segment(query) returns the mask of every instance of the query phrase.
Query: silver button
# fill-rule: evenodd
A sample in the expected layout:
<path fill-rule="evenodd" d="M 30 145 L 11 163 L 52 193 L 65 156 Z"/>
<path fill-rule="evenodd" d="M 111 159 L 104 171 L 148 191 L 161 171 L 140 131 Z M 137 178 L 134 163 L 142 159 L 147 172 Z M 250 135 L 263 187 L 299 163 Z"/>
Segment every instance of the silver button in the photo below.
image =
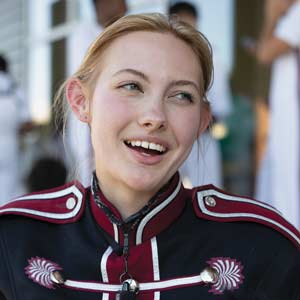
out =
<path fill-rule="evenodd" d="M 208 196 L 206 197 L 205 198 L 205 202 L 207 206 L 214 207 L 216 206 L 216 201 L 213 197 L 209 196 Z"/>
<path fill-rule="evenodd" d="M 137 281 L 133 279 L 129 278 L 130 279 L 126 279 L 122 284 L 122 291 L 127 291 L 132 293 L 136 293 L 137 294 L 139 290 L 139 285 Z"/>
<path fill-rule="evenodd" d="M 75 207 L 76 203 L 76 200 L 72 197 L 71 197 L 67 200 L 66 205 L 67 209 L 71 210 Z"/>
<path fill-rule="evenodd" d="M 60 272 L 61 271 L 56 270 L 50 273 L 50 278 L 52 282 L 59 285 L 59 284 L 63 284 L 65 281 L 64 277 L 63 276 Z"/>
<path fill-rule="evenodd" d="M 206 283 L 215 283 L 217 282 L 219 278 L 219 274 L 217 270 L 214 268 L 210 267 L 206 267 L 200 274 L 200 276 L 203 282 Z"/>

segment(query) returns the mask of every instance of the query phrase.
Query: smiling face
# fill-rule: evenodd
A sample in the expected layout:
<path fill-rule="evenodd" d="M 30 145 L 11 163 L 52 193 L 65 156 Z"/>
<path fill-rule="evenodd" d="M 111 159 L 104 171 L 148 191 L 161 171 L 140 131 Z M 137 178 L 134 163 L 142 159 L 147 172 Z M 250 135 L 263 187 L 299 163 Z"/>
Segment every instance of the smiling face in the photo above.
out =
<path fill-rule="evenodd" d="M 99 179 L 101 188 L 109 199 L 117 197 L 113 194 L 120 192 L 123 196 L 131 194 L 147 200 L 157 192 L 163 185 L 167 183 L 187 157 L 194 142 L 200 133 L 206 126 L 209 119 L 208 112 L 202 112 L 202 93 L 200 87 L 200 82 L 202 74 L 198 60 L 194 52 L 186 43 L 170 34 L 156 33 L 139 31 L 127 34 L 114 40 L 101 56 L 100 71 L 90 103 L 90 122 L 92 142 L 95 154 L 96 172 Z"/>

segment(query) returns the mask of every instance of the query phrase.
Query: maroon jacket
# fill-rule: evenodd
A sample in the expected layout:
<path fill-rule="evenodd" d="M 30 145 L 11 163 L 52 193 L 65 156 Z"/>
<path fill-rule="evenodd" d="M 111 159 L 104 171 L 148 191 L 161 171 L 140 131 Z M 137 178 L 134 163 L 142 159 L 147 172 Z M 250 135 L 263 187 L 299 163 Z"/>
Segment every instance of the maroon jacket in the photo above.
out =
<path fill-rule="evenodd" d="M 130 277 L 136 281 L 127 281 L 134 291 L 130 293 L 123 291 L 121 299 L 160 300 L 188 299 L 215 300 L 231 299 L 282 300 L 293 300 L 300 299 L 299 277 L 300 271 L 300 261 L 299 257 L 300 237 L 296 229 L 280 216 L 276 210 L 266 204 L 250 199 L 228 194 L 210 185 L 188 190 L 183 188 L 177 173 L 167 187 L 157 195 L 138 213 L 123 222 L 119 213 L 97 188 L 93 187 L 94 196 L 90 188 L 84 189 L 77 181 L 56 189 L 36 193 L 22 197 L 0 208 L 0 256 L 0 299 L 13 300 L 42 300 L 63 299 L 90 300 L 99 299 L 106 300 L 117 299 L 121 289 L 127 287 L 123 282 Z M 138 293 L 134 288 L 137 282 Z"/>

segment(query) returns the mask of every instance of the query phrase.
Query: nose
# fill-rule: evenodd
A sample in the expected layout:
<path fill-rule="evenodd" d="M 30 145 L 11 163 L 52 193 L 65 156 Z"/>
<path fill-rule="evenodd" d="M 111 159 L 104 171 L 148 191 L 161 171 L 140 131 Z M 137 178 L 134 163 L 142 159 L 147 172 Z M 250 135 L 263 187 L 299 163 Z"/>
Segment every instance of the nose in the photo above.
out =
<path fill-rule="evenodd" d="M 153 131 L 166 129 L 167 127 L 167 120 L 163 105 L 163 103 L 152 103 L 151 105 L 147 105 L 147 107 L 144 107 L 143 111 L 140 115 L 138 119 L 138 122 L 140 126 L 151 132 Z"/>

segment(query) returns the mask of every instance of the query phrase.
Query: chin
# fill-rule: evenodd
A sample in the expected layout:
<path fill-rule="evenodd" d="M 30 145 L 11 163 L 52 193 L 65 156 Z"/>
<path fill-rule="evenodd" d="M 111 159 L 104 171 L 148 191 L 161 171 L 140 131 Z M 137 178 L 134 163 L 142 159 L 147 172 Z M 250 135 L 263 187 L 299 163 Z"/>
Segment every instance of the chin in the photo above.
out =
<path fill-rule="evenodd" d="M 139 172 L 132 176 L 130 180 L 132 186 L 135 186 L 136 189 L 142 191 L 152 191 L 156 192 L 166 184 L 171 178 L 174 174 L 169 172 L 165 173 L 160 170 L 157 172 L 145 172 L 139 173 Z"/>
<path fill-rule="evenodd" d="M 160 176 L 158 177 L 148 173 L 148 174 L 142 173 L 144 174 L 131 174 L 131 175 L 127 177 L 126 182 L 127 180 L 127 185 L 133 189 L 134 190 L 142 192 L 147 192 L 154 191 L 154 193 L 160 189 L 165 183 L 164 181 L 164 177 Z"/>

